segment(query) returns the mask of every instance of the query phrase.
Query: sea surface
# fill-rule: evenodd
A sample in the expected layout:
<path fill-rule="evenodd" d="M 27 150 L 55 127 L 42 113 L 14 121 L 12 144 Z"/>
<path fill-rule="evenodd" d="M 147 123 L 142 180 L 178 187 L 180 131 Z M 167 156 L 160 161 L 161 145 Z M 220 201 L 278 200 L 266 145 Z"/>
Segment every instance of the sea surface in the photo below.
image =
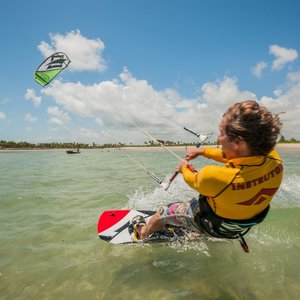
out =
<path fill-rule="evenodd" d="M 265 221 L 252 230 L 246 237 L 250 250 L 249 254 L 244 253 L 238 242 L 213 239 L 205 237 L 193 241 L 145 245 L 112 245 L 99 239 L 97 233 L 98 218 L 104 210 L 129 208 L 144 209 L 157 209 L 160 205 L 177 200 L 188 200 L 197 194 L 186 186 L 180 175 L 175 179 L 168 194 L 146 173 L 142 166 L 164 180 L 169 178 L 179 161 L 165 150 L 139 150 L 82 150 L 81 154 L 69 155 L 63 150 L 42 151 L 0 152 L 0 233 L 0 299 L 73 299 L 252 299 L 300 299 L 300 151 L 279 151 L 284 162 L 284 181 L 272 204 L 271 210 Z M 213 162 L 200 157 L 193 162 L 197 168 Z M 180 156 L 184 157 L 185 149 L 174 151 Z M 127 157 L 127 153 L 142 165 L 137 164 Z"/>

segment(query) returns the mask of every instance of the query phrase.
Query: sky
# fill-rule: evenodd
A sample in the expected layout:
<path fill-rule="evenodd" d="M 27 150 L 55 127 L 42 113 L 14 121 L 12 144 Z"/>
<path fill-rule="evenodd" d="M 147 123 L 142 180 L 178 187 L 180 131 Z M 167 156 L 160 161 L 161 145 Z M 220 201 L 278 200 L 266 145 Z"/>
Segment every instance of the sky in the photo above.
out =
<path fill-rule="evenodd" d="M 130 0 L 38 1 L 34 0 L 26 1 L 3 1 L 0 12 L 1 63 L 0 76 L 0 140 L 20 142 L 25 141 L 33 143 L 65 142 L 105 144 L 110 143 L 142 144 L 151 140 L 137 126 L 154 138 L 178 142 L 197 142 L 197 138 L 182 128 L 187 127 L 198 133 L 213 133 L 211 141 L 216 140 L 220 120 L 226 109 L 236 102 L 252 99 L 267 107 L 274 114 L 282 112 L 281 119 L 283 124 L 282 133 L 286 139 L 295 138 L 300 140 L 300 37 L 300 2 L 296 0 L 226 0 Z M 49 85 L 43 87 L 34 81 L 34 72 L 46 57 L 57 51 L 64 51 L 72 62 Z"/>

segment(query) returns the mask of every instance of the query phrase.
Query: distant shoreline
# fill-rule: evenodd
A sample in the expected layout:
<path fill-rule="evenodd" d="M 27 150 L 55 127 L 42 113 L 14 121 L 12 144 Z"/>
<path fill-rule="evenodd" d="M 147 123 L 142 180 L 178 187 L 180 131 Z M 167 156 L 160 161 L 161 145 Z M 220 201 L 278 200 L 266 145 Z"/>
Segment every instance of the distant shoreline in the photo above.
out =
<path fill-rule="evenodd" d="M 111 151 L 116 150 L 114 151 L 123 150 L 129 150 L 152 151 L 160 151 L 165 150 L 160 146 L 146 146 L 142 145 L 144 146 L 133 146 L 123 147 L 117 148 L 119 147 L 105 148 L 82 148 L 79 150 L 84 151 L 92 151 L 90 150 L 99 151 Z M 37 148 L 3 148 L 5 149 L 0 149 L 0 153 L 22 152 L 31 151 L 66 151 L 69 149 L 63 148 L 47 148 L 43 149 Z M 294 152 L 300 152 L 300 143 L 280 143 L 276 145 L 276 149 L 280 151 L 286 151 L 286 150 Z M 190 145 L 187 146 L 167 146 L 165 147 L 176 152 L 176 150 L 183 151 L 196 146 Z M 217 147 L 217 145 L 204 145 L 204 147 L 213 148 Z"/>
<path fill-rule="evenodd" d="M 279 151 L 286 152 L 284 151 L 295 152 L 300 152 L 300 143 L 279 143 L 281 144 L 277 144 L 275 149 Z M 125 150 L 141 150 L 160 151 L 164 149 L 161 147 L 152 147 L 148 146 L 150 147 L 125 147 L 120 149 Z M 188 148 L 196 147 L 191 145 L 189 146 L 167 146 L 168 149 L 176 151 L 177 150 L 181 150 L 179 151 L 190 149 Z M 205 145 L 203 147 L 211 148 L 215 148 L 218 146 L 216 145 Z"/>

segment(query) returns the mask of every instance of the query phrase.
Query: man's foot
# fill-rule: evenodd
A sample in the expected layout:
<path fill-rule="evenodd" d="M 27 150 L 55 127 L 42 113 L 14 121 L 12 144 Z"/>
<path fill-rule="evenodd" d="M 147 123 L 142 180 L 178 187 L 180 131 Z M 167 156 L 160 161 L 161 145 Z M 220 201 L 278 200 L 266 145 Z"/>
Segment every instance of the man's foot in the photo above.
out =
<path fill-rule="evenodd" d="M 133 240 L 138 241 L 136 240 L 141 240 L 141 228 L 146 225 L 146 221 L 144 217 L 140 215 L 138 215 L 134 217 L 131 222 L 132 223 L 133 231 L 132 235 L 133 239 Z"/>

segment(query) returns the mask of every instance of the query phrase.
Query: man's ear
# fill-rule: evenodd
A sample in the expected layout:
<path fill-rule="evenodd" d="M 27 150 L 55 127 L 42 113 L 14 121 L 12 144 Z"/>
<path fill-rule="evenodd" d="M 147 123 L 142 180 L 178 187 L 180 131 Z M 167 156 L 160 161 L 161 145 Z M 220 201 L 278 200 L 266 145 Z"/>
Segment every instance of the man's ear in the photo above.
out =
<path fill-rule="evenodd" d="M 247 148 L 247 144 L 245 140 L 242 138 L 238 139 L 235 139 L 234 142 L 234 149 L 237 150 L 245 150 Z"/>
<path fill-rule="evenodd" d="M 240 148 L 240 147 L 245 145 L 245 140 L 241 137 L 239 138 L 234 139 L 233 143 L 234 141 L 234 147 Z"/>

